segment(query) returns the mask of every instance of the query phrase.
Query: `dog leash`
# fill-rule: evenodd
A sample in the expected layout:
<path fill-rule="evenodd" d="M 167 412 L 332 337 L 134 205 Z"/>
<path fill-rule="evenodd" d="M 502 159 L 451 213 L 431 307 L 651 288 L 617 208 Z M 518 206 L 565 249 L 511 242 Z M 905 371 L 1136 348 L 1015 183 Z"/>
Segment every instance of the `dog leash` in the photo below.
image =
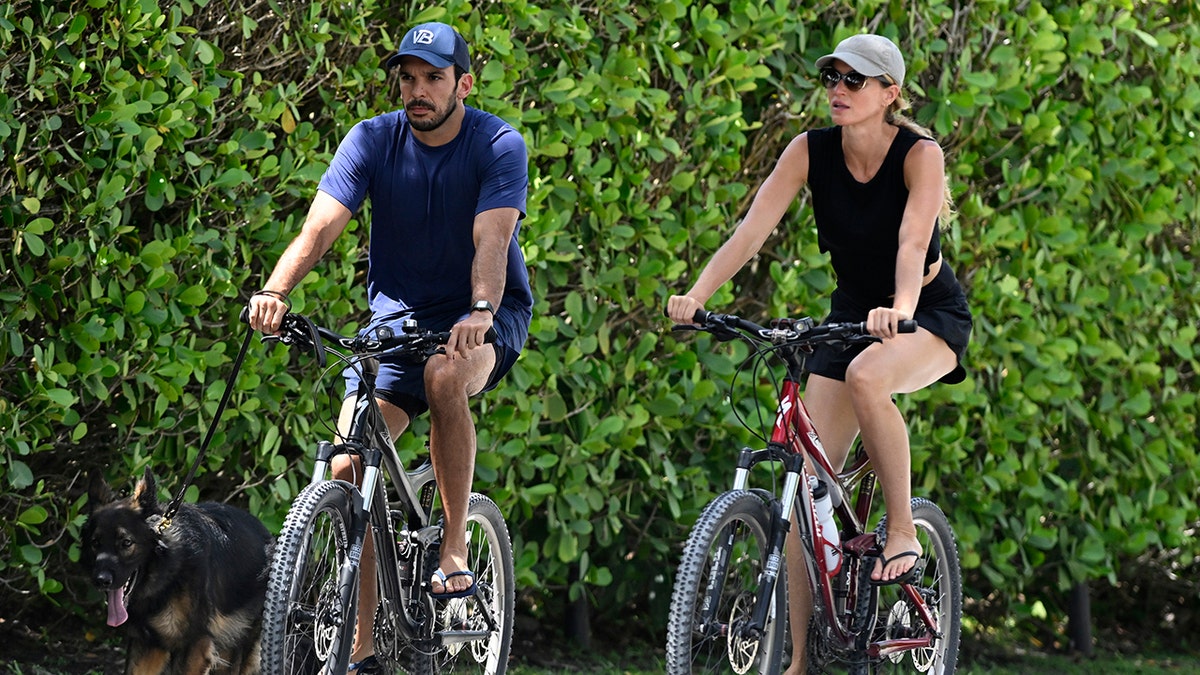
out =
<path fill-rule="evenodd" d="M 172 520 L 177 513 L 183 502 L 185 493 L 194 478 L 197 471 L 206 454 L 209 445 L 232 394 L 234 384 L 239 373 L 252 338 L 254 333 L 253 329 L 247 326 L 247 333 L 240 350 L 235 360 L 232 371 L 226 383 L 226 387 L 208 431 L 203 441 L 198 454 L 182 484 L 177 494 L 168 505 L 157 527 L 159 534 L 163 533 L 171 526 Z"/>

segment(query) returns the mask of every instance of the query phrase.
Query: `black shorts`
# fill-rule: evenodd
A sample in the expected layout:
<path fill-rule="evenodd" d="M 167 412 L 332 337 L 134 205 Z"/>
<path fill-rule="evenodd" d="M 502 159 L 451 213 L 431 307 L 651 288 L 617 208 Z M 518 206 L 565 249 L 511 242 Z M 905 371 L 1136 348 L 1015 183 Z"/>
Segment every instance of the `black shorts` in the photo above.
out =
<path fill-rule="evenodd" d="M 956 355 L 957 362 L 954 369 L 940 378 L 941 382 L 952 384 L 964 381 L 966 374 L 961 362 L 968 346 L 973 323 L 964 293 L 949 265 L 943 261 L 941 269 L 933 281 L 922 288 L 914 318 L 920 327 L 943 339 Z M 868 343 L 842 349 L 828 345 L 818 345 L 807 361 L 807 371 L 844 382 L 846 370 L 851 361 L 867 347 Z M 856 322 L 865 321 L 870 310 L 875 308 L 861 306 L 839 289 L 831 295 L 831 310 L 824 322 Z"/>

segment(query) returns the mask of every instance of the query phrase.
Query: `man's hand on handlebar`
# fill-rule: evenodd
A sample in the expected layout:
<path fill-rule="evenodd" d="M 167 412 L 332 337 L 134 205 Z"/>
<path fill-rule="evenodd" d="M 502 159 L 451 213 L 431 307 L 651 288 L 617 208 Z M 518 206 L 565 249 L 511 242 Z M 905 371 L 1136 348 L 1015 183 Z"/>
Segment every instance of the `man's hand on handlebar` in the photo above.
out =
<path fill-rule="evenodd" d="M 252 295 L 247 305 L 248 323 L 253 329 L 261 332 L 265 335 L 274 335 L 278 333 L 284 317 L 290 309 L 285 294 L 272 292 L 260 291 Z"/>
<path fill-rule="evenodd" d="M 488 333 L 493 325 L 493 317 L 491 312 L 483 311 L 473 311 L 464 319 L 451 328 L 450 337 L 446 344 L 445 350 L 447 355 L 453 359 L 460 355 L 465 357 L 468 352 L 488 342 Z"/>

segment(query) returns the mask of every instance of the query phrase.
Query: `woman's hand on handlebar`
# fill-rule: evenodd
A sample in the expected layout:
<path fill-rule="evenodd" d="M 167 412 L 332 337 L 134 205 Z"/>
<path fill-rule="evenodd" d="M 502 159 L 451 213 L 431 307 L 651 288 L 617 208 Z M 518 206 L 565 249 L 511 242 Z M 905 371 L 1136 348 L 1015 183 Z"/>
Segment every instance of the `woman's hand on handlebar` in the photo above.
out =
<path fill-rule="evenodd" d="M 866 328 L 871 335 L 885 339 L 890 339 L 899 334 L 898 328 L 900 321 L 912 319 L 912 315 L 893 308 L 885 307 L 878 307 L 869 311 L 866 323 Z"/>
<path fill-rule="evenodd" d="M 251 296 L 247 306 L 248 320 L 250 326 L 266 335 L 274 335 L 278 333 L 284 317 L 290 309 L 290 304 L 286 301 L 287 295 L 280 293 L 263 291 L 259 291 Z"/>
<path fill-rule="evenodd" d="M 666 312 L 667 316 L 673 321 L 678 324 L 683 324 L 687 325 L 694 324 L 694 318 L 697 311 L 705 309 L 703 303 L 687 295 L 674 295 L 669 298 L 667 303 Z"/>

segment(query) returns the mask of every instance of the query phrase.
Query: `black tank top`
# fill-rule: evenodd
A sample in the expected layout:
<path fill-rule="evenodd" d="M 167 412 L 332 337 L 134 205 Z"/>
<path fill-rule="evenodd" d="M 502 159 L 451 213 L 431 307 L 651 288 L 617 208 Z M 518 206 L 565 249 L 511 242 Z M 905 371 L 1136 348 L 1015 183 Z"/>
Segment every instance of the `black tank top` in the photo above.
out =
<path fill-rule="evenodd" d="M 855 303 L 865 307 L 890 306 L 895 290 L 895 273 L 899 231 L 909 194 L 904 178 L 903 166 L 906 155 L 916 142 L 925 138 L 901 126 L 880 168 L 868 183 L 860 183 L 847 168 L 843 152 L 841 127 L 808 130 L 807 135 L 810 160 L 809 181 L 820 250 L 830 254 L 838 285 Z M 940 256 L 940 239 L 936 222 L 925 259 L 925 273 Z"/>

